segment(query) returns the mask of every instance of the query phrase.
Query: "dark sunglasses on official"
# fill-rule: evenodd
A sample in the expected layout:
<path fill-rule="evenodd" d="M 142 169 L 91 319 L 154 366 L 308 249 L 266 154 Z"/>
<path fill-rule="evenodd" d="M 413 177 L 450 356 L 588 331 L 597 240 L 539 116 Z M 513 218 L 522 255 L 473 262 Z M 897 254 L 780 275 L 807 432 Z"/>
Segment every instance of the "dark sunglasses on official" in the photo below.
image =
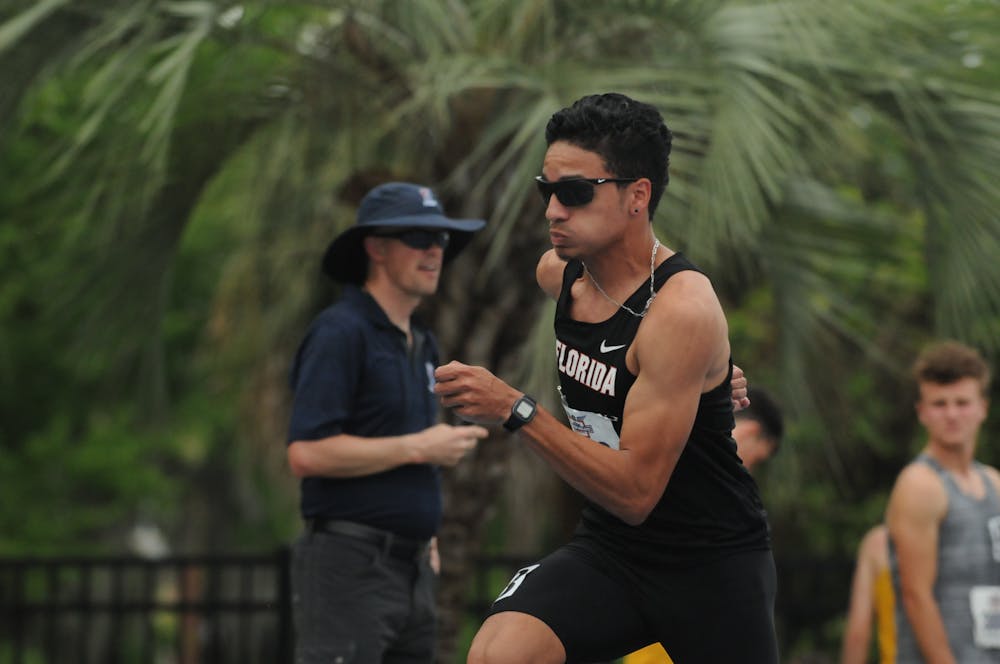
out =
<path fill-rule="evenodd" d="M 443 249 L 447 248 L 450 238 L 448 231 L 435 229 L 429 229 L 414 228 L 410 229 L 378 231 L 374 234 L 379 237 L 385 237 L 397 239 L 408 247 L 415 249 L 424 250 L 428 249 L 433 245 L 437 245 Z"/>
<path fill-rule="evenodd" d="M 543 176 L 536 176 L 535 181 L 544 204 L 548 206 L 551 196 L 554 194 L 560 203 L 567 207 L 580 207 L 588 204 L 594 199 L 596 186 L 605 183 L 625 183 L 634 182 L 639 178 L 575 178 L 553 181 L 546 181 Z"/>

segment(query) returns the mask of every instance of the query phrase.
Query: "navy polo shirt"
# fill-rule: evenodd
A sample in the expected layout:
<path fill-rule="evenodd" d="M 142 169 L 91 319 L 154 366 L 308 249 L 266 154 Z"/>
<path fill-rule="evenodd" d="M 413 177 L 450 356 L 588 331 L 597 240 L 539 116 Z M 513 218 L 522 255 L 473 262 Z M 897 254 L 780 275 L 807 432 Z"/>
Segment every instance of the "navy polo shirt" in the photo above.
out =
<path fill-rule="evenodd" d="M 287 443 L 317 440 L 342 433 L 371 438 L 397 436 L 421 431 L 437 423 L 437 403 L 433 393 L 433 373 L 439 358 L 435 340 L 429 331 L 412 323 L 413 348 L 408 350 L 405 333 L 392 323 L 374 299 L 364 291 L 350 285 L 338 302 L 321 312 L 312 323 L 296 355 L 290 375 L 294 397 Z M 306 477 L 301 480 L 301 510 L 304 518 L 344 519 L 388 530 L 402 536 L 424 539 L 434 535 L 440 524 L 442 510 L 439 469 L 429 464 L 409 464 L 368 476 L 349 478 Z"/>

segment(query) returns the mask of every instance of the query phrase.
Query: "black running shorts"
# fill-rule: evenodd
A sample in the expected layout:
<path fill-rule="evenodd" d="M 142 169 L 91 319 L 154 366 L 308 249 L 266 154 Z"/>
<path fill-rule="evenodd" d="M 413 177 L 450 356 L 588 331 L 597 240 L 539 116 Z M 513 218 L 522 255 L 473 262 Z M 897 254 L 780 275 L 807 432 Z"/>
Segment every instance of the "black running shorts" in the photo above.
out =
<path fill-rule="evenodd" d="M 675 664 L 699 664 L 739 662 L 758 664 L 778 664 L 778 654 L 773 621 L 776 575 L 770 550 L 735 553 L 706 563 L 679 568 L 636 563 L 604 552 L 591 541 L 578 537 L 539 562 L 519 570 L 494 602 L 491 614 L 514 610 L 535 616 L 548 625 L 564 645 L 569 663 L 610 661 L 658 640 L 662 643 Z"/>

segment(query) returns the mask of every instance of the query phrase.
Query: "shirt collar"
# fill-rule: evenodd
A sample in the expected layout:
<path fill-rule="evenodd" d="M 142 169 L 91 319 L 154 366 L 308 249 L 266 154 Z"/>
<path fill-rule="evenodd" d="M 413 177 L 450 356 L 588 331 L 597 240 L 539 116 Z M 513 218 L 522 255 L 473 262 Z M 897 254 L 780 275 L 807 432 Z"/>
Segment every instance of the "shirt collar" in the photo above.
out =
<path fill-rule="evenodd" d="M 374 325 L 381 328 L 393 330 L 405 336 L 403 331 L 392 322 L 378 303 L 368 292 L 355 285 L 346 285 L 343 294 L 344 300 L 356 308 Z M 424 328 L 419 318 L 414 315 L 411 319 L 411 329 Z"/>

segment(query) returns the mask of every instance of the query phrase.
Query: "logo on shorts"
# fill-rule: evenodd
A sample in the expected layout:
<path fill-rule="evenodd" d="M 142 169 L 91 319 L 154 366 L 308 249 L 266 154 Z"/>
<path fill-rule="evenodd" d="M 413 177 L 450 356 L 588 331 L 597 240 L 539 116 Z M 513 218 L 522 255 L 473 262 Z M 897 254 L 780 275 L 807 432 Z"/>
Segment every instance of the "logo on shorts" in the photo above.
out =
<path fill-rule="evenodd" d="M 508 584 L 496 599 L 495 602 L 511 596 L 517 590 L 524 580 L 527 575 L 539 567 L 539 564 L 535 564 L 518 570 Z"/>

